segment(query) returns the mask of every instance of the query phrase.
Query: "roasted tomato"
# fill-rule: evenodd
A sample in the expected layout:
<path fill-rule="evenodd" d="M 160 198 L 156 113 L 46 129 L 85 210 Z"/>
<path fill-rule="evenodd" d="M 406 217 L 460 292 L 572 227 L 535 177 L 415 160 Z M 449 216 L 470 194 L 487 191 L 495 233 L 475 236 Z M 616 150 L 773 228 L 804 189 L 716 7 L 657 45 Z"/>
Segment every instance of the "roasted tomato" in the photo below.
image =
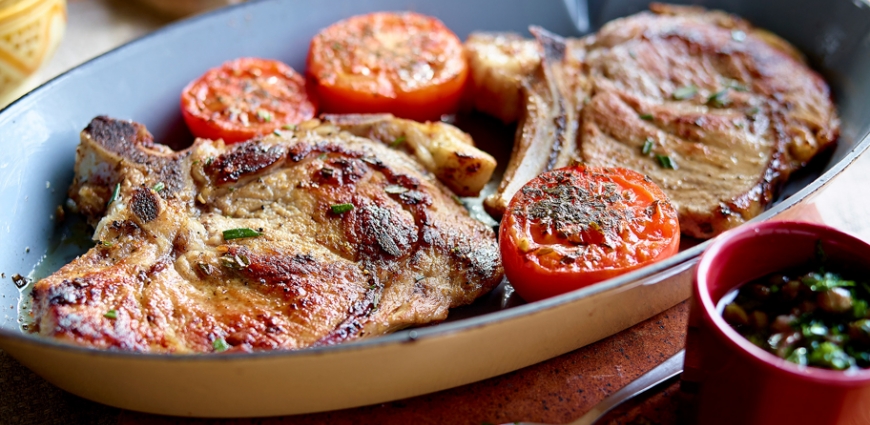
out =
<path fill-rule="evenodd" d="M 221 139 L 228 143 L 238 142 L 269 133 L 285 125 L 298 123 L 313 118 L 316 113 L 316 105 L 306 91 L 304 78 L 287 65 L 275 60 L 252 58 L 240 58 L 211 69 L 184 89 L 181 96 L 181 109 L 188 127 L 195 136 L 214 140 Z"/>
<path fill-rule="evenodd" d="M 678 251 L 680 234 L 677 212 L 661 188 L 641 174 L 627 169 L 576 166 L 547 172 L 531 180 L 513 197 L 502 220 L 500 230 L 500 248 L 506 275 L 518 294 L 528 302 L 557 295 L 631 271 L 670 256 Z"/>
<path fill-rule="evenodd" d="M 400 117 L 418 120 L 438 120 L 441 115 L 456 111 L 469 72 L 461 43 L 457 36 L 435 18 L 413 13 L 381 12 L 352 17 L 324 29 L 311 40 L 307 63 L 307 75 L 316 91 L 324 111 L 335 113 L 363 113 L 388 112 Z"/>

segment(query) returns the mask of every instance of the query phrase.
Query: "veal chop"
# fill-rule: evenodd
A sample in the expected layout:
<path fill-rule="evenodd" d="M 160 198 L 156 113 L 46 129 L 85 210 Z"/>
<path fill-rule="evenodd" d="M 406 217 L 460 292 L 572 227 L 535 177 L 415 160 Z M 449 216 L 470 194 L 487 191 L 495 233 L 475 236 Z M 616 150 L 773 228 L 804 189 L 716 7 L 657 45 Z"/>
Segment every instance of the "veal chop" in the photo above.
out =
<path fill-rule="evenodd" d="M 497 285 L 503 274 L 493 230 L 473 219 L 442 185 L 410 158 L 379 143 L 340 132 L 335 126 L 306 123 L 295 131 L 230 146 L 200 138 L 191 148 L 177 152 L 155 143 L 142 125 L 99 116 L 83 131 L 70 197 L 96 227 L 97 246 L 33 287 L 33 311 L 37 333 L 92 347 L 153 352 L 199 352 L 235 350 L 296 349 L 345 341 L 445 319 L 449 308 L 466 304 Z"/>
<path fill-rule="evenodd" d="M 594 166 L 625 167 L 644 173 L 661 186 L 678 209 L 682 233 L 704 239 L 745 222 L 763 211 L 773 200 L 778 187 L 794 172 L 836 141 L 840 124 L 827 85 L 787 42 L 732 15 L 698 8 L 653 4 L 652 11 L 609 22 L 599 32 L 582 39 L 563 39 L 539 29 L 534 31 L 541 56 L 540 67 L 521 79 L 511 79 L 484 69 L 472 69 L 472 74 L 499 78 L 500 84 L 476 82 L 471 87 L 504 87 L 503 101 L 514 101 L 517 84 L 522 88 L 524 106 L 512 157 L 498 192 L 486 200 L 487 211 L 499 216 L 517 189 L 537 174 L 578 161 Z M 527 51 L 529 41 L 501 38 L 501 44 L 517 43 L 512 48 L 484 49 L 487 39 L 479 35 L 468 40 L 472 66 L 487 68 L 501 67 L 500 53 L 506 50 Z"/>

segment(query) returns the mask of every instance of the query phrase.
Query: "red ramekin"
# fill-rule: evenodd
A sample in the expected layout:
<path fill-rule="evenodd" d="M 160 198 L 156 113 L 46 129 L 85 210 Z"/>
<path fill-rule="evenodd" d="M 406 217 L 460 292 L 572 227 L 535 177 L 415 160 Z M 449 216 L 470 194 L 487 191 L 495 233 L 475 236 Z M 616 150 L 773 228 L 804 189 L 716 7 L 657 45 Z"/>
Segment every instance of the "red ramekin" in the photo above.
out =
<path fill-rule="evenodd" d="M 826 425 L 831 424 L 870 425 L 870 370 L 850 371 L 835 371 L 795 365 L 757 347 L 734 330 L 722 317 L 716 308 L 720 299 L 733 289 L 753 279 L 816 260 L 816 242 L 820 240 L 832 267 L 852 273 L 859 281 L 865 277 L 870 283 L 870 245 L 861 240 L 832 228 L 811 223 L 775 221 L 744 226 L 721 235 L 701 257 L 695 276 L 686 345 L 685 369 L 681 389 L 697 395 L 697 423 L 706 425 L 799 424 Z"/>

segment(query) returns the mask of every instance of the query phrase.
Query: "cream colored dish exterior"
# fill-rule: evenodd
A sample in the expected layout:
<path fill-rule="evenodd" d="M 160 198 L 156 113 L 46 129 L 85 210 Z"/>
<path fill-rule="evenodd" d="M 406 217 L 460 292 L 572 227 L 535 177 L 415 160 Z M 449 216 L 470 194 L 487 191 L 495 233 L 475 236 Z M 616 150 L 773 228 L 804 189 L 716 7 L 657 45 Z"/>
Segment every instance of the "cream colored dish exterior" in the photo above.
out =
<path fill-rule="evenodd" d="M 36 86 L 36 82 L 33 77 L 39 69 L 52 55 L 62 39 L 66 26 L 66 0 L 0 0 L 0 109 Z"/>
<path fill-rule="evenodd" d="M 392 338 L 398 335 L 326 348 L 297 351 L 231 355 L 148 355 L 100 351 L 56 344 L 35 343 L 31 338 L 0 338 L 2 348 L 27 367 L 59 387 L 77 395 L 109 405 L 144 412 L 193 417 L 248 417 L 289 415 L 369 405 L 438 391 L 496 376 L 567 353 L 625 329 L 667 309 L 689 297 L 697 255 L 649 276 L 643 269 L 626 276 L 629 282 L 609 281 L 551 299 L 492 313 L 498 320 L 483 316 L 456 323 L 418 330 L 418 337 Z M 837 208 L 828 194 L 844 193 L 860 182 L 850 172 L 847 177 L 823 181 L 813 190 L 794 195 L 800 199 L 792 206 L 767 219 L 815 221 L 848 231 L 861 225 L 836 218 Z M 870 156 L 865 156 L 862 169 L 870 168 Z M 852 156 L 839 165 L 845 168 L 856 158 Z M 843 168 L 830 171 L 838 176 Z"/>
<path fill-rule="evenodd" d="M 16 340 L 3 341 L 3 349 L 23 364 L 62 389 L 95 401 L 132 410 L 181 416 L 224 417 L 275 416 L 348 408 L 414 396 L 458 386 L 512 371 L 568 352 L 620 331 L 660 312 L 689 297 L 695 259 L 642 281 L 525 314 L 455 332 L 421 336 L 415 340 L 395 341 L 366 345 L 350 344 L 326 353 L 278 352 L 241 358 L 237 356 L 150 356 L 92 351 L 55 346 L 48 347 Z"/>
<path fill-rule="evenodd" d="M 658 313 L 690 296 L 692 270 L 703 245 L 687 249 L 671 259 L 608 282 L 550 299 L 449 323 L 408 331 L 344 345 L 298 351 L 245 354 L 176 356 L 110 352 L 74 347 L 20 333 L 14 312 L 21 292 L 7 280 L 1 287 L 0 347 L 26 366 L 63 389 L 98 402 L 145 412 L 195 416 L 268 416 L 328 410 L 377 403 L 432 392 L 498 375 L 557 356 L 606 337 Z M 98 114 L 110 112 L 156 123 L 166 122 L 168 114 L 153 105 L 177 104 L 177 88 L 156 83 L 172 79 L 179 89 L 207 63 L 220 63 L 234 55 L 289 56 L 286 44 L 267 43 L 257 37 L 263 34 L 288 40 L 307 40 L 320 28 L 338 19 L 340 13 L 363 13 L 374 7 L 401 9 L 411 7 L 457 13 L 452 22 L 459 28 L 472 16 L 475 28 L 465 27 L 463 33 L 486 27 L 509 29 L 551 16 L 549 27 L 564 35 L 571 32 L 557 18 L 577 15 L 529 2 L 444 0 L 438 2 L 334 0 L 328 8 L 314 8 L 300 0 L 275 0 L 244 4 L 174 26 L 81 67 L 29 95 L 0 114 L 0 138 L 6 154 L 0 158 L 0 199 L 4 200 L 0 245 L 7 272 L 28 270 L 48 243 L 23 248 L 37 234 L 46 240 L 53 227 L 34 218 L 63 201 L 64 182 L 72 170 L 73 144 L 83 124 Z M 818 37 L 825 45 L 804 44 L 821 53 L 824 65 L 849 77 L 841 104 L 845 132 L 840 146 L 820 178 L 799 182 L 800 190 L 756 219 L 761 220 L 784 217 L 820 220 L 839 229 L 870 235 L 865 196 L 855 196 L 856 191 L 867 191 L 867 176 L 842 171 L 869 146 L 866 99 L 870 89 L 866 69 L 870 69 L 863 36 L 870 12 L 864 3 L 771 0 L 750 8 L 767 10 L 767 22 L 780 22 L 782 7 L 798 7 L 783 30 L 791 29 L 789 38 Z M 632 2 L 589 1 L 601 6 L 599 16 L 610 19 L 632 12 L 623 6 Z M 823 15 L 832 30 L 804 31 Z M 821 187 L 835 177 L 851 187 L 835 191 Z M 51 189 L 62 187 L 54 196 L 42 181 L 51 178 Z M 498 14 L 489 13 L 495 2 L 502 6 Z M 870 155 L 864 162 L 860 170 L 870 170 Z M 844 195 L 839 200 L 827 193 Z M 191 40 L 198 44 L 183 48 Z"/>

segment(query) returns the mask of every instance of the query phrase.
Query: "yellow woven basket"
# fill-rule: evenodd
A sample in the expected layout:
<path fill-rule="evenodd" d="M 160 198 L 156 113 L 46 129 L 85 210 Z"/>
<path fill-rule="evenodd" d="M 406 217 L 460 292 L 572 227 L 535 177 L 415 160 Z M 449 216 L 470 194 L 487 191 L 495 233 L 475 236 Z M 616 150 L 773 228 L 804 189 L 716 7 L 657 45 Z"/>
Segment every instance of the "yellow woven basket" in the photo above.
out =
<path fill-rule="evenodd" d="M 0 108 L 29 91 L 35 84 L 33 78 L 38 69 L 51 57 L 60 42 L 66 26 L 66 0 L 0 0 Z"/>

